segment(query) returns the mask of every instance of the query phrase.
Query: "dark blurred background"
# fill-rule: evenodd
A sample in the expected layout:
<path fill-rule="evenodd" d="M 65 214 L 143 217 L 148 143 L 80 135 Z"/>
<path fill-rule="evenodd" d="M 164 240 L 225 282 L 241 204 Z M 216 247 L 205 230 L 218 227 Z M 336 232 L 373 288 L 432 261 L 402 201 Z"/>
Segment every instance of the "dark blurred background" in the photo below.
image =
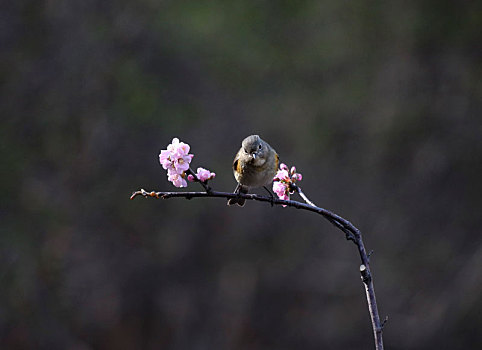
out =
<path fill-rule="evenodd" d="M 194 167 L 203 166 L 218 173 L 212 184 L 218 191 L 235 189 L 230 165 L 243 137 L 256 132 L 276 148 L 285 164 L 295 165 L 304 176 L 301 186 L 314 202 L 349 219 L 363 231 L 367 249 L 373 249 L 372 266 L 381 317 L 391 317 L 384 334 L 387 349 L 474 349 L 482 347 L 482 2 L 478 1 L 179 1 L 19 0 L 0 3 L 0 154 L 1 158 L 0 255 L 0 349 L 373 349 L 374 345 L 356 247 L 331 225 L 314 213 L 250 202 L 243 208 L 229 207 L 221 199 L 128 200 L 133 190 L 174 190 L 158 161 L 158 154 L 175 136 L 191 145 Z"/>

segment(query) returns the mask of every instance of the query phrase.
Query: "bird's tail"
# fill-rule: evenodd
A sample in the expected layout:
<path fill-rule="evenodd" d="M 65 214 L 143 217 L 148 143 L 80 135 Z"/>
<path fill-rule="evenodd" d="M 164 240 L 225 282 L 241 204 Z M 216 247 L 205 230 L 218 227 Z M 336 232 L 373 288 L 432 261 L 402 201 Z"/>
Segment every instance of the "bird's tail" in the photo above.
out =
<path fill-rule="evenodd" d="M 236 204 L 240 206 L 244 206 L 245 202 L 245 198 L 235 197 L 234 198 L 230 198 L 227 203 L 228 206 Z M 238 194 L 239 193 L 243 194 L 247 194 L 249 189 L 247 188 L 249 187 L 242 186 L 242 185 L 238 183 L 238 184 L 234 192 L 234 193 Z"/>

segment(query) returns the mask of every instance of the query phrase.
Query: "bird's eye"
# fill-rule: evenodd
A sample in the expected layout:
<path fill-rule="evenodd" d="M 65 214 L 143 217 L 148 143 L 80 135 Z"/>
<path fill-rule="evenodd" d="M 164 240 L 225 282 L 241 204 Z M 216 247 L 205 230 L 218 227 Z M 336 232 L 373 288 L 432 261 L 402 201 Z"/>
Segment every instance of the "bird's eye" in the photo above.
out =
<path fill-rule="evenodd" d="M 262 147 L 262 145 L 260 143 L 258 148 L 261 149 Z"/>

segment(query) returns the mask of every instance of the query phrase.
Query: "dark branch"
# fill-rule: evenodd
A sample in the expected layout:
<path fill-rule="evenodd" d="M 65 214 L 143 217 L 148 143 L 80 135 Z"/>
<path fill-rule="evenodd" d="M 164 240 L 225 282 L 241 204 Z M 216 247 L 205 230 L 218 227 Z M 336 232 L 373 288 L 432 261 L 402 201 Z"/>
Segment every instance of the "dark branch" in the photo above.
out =
<path fill-rule="evenodd" d="M 361 233 L 351 222 L 336 214 L 323 208 L 317 206 L 307 198 L 298 186 L 292 184 L 294 191 L 298 192 L 307 203 L 303 203 L 291 200 L 284 200 L 262 196 L 255 194 L 248 194 L 213 191 L 207 184 L 198 180 L 190 168 L 187 174 L 192 174 L 197 181 L 203 186 L 206 192 L 148 192 L 142 189 L 133 193 L 130 198 L 131 200 L 138 196 L 160 198 L 164 199 L 175 198 L 184 198 L 188 199 L 200 197 L 201 198 L 243 198 L 247 200 L 253 200 L 271 203 L 271 205 L 283 205 L 294 208 L 307 210 L 321 215 L 336 227 L 345 233 L 346 239 L 352 241 L 357 247 L 361 260 L 360 271 L 363 282 L 365 286 L 367 300 L 372 323 L 372 327 L 374 334 L 376 350 L 383 350 L 382 331 L 387 319 L 381 324 L 376 302 L 372 276 L 369 265 L 369 256 L 372 254 L 367 254 L 362 238 Z"/>

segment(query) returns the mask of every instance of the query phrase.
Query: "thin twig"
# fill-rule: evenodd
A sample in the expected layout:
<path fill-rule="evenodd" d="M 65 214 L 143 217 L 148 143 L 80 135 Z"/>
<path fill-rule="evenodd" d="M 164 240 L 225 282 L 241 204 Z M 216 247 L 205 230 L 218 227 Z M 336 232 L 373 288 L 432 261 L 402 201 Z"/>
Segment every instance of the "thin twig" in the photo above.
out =
<path fill-rule="evenodd" d="M 305 194 L 304 194 L 299 186 L 292 184 L 292 185 L 302 198 L 305 202 L 313 206 L 317 206 L 313 203 L 315 202 L 310 201 Z"/>
<path fill-rule="evenodd" d="M 149 192 L 142 189 L 133 193 L 130 198 L 131 200 L 138 196 L 160 198 L 164 199 L 173 198 L 184 198 L 189 199 L 198 197 L 201 198 L 243 198 L 247 200 L 254 200 L 278 205 L 282 205 L 311 211 L 321 215 L 336 227 L 346 234 L 346 240 L 351 240 L 357 246 L 361 261 L 360 270 L 363 283 L 365 287 L 366 295 L 374 336 L 376 350 L 383 350 L 383 342 L 382 333 L 387 319 L 382 323 L 379 316 L 375 295 L 373 280 L 369 264 L 369 255 L 366 251 L 360 230 L 355 227 L 351 222 L 336 214 L 326 209 L 317 206 L 306 197 L 299 187 L 295 185 L 295 189 L 300 195 L 306 203 L 290 200 L 284 200 L 266 197 L 255 194 L 250 194 L 234 193 L 214 191 L 205 183 L 198 180 L 207 192 L 157 192 L 153 191 Z M 194 173 L 189 169 L 191 174 L 197 179 Z"/>

